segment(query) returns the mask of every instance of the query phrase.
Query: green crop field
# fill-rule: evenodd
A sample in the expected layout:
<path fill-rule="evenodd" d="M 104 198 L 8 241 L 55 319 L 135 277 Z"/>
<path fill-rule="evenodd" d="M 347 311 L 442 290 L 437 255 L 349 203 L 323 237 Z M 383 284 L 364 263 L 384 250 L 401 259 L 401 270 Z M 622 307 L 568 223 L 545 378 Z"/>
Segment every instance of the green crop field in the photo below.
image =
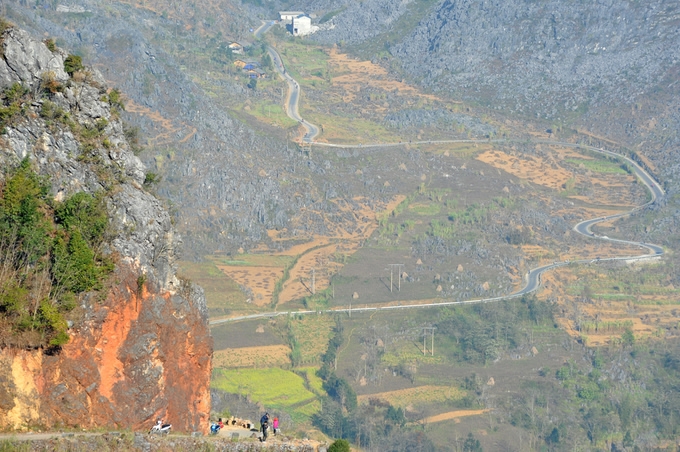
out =
<path fill-rule="evenodd" d="M 612 162 L 598 159 L 593 160 L 589 159 L 567 159 L 565 161 L 578 166 L 583 165 L 587 169 L 591 171 L 602 173 L 617 174 L 627 174 L 626 170 L 623 169 L 619 163 Z"/>
<path fill-rule="evenodd" d="M 288 128 L 297 126 L 297 122 L 289 118 L 280 103 L 268 101 L 263 101 L 257 103 L 248 113 L 263 122 L 270 123 L 283 128 Z"/>
<path fill-rule="evenodd" d="M 299 375 L 300 375 L 306 380 L 308 389 L 320 396 L 325 394 L 323 387 L 322 388 L 323 383 L 322 379 L 318 377 L 316 373 L 318 369 L 317 367 L 301 367 L 294 370 Z"/>
<path fill-rule="evenodd" d="M 293 353 L 299 353 L 299 363 L 305 364 L 317 362 L 322 354 L 326 351 L 332 328 L 336 324 L 332 316 L 324 315 L 322 316 L 304 316 L 298 319 L 291 320 L 289 325 L 291 338 L 294 338 L 295 344 L 293 348 Z"/>
<path fill-rule="evenodd" d="M 420 203 L 416 204 L 409 205 L 409 211 L 414 214 L 422 216 L 433 216 L 439 214 L 441 208 L 439 204 L 431 203 Z"/>
<path fill-rule="evenodd" d="M 268 369 L 235 369 L 231 370 L 219 369 L 214 371 L 211 386 L 229 393 L 247 395 L 254 401 L 265 405 L 269 409 L 287 411 L 296 422 L 308 421 L 310 416 L 316 412 L 320 406 L 317 400 L 317 396 L 305 387 L 305 379 L 291 371 L 284 370 L 279 368 L 270 368 Z"/>
<path fill-rule="evenodd" d="M 380 124 L 369 120 L 356 117 L 345 117 L 334 115 L 327 115 L 305 107 L 305 99 L 303 94 L 303 100 L 300 107 L 300 114 L 313 123 L 319 125 L 323 128 L 323 136 L 328 138 L 337 143 L 342 144 L 383 143 L 393 143 L 403 140 L 399 136 L 390 131 Z"/>
<path fill-rule="evenodd" d="M 303 44 L 298 40 L 293 41 L 286 41 L 277 43 L 277 49 L 283 60 L 285 67 L 302 86 L 311 85 L 313 81 L 315 87 L 325 86 L 327 82 L 329 68 L 328 65 L 328 56 L 324 50 L 319 47 Z"/>

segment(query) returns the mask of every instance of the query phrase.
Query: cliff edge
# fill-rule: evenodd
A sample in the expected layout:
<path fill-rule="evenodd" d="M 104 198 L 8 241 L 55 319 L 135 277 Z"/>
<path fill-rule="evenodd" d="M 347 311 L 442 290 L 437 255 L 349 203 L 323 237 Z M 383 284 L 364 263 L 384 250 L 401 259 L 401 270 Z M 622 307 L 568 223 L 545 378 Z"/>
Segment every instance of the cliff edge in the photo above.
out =
<path fill-rule="evenodd" d="M 0 123 L 0 188 L 6 187 L 10 170 L 24 164 L 45 181 L 50 202 L 56 206 L 81 192 L 103 200 L 108 218 L 107 233 L 100 248 L 112 266 L 100 286 L 79 293 L 67 315 L 67 342 L 56 346 L 18 346 L 5 339 L 0 340 L 0 428 L 14 430 L 58 427 L 147 429 L 160 417 L 173 424 L 173 429 L 187 432 L 207 429 L 210 406 L 209 384 L 211 369 L 212 344 L 202 288 L 176 278 L 174 260 L 180 241 L 161 202 L 145 190 L 145 168 L 130 147 L 118 112 L 123 106 L 117 92 L 109 90 L 99 72 L 81 65 L 80 59 L 56 47 L 52 41 L 39 42 L 17 28 L 5 23 L 0 38 L 0 89 L 3 93 Z"/>

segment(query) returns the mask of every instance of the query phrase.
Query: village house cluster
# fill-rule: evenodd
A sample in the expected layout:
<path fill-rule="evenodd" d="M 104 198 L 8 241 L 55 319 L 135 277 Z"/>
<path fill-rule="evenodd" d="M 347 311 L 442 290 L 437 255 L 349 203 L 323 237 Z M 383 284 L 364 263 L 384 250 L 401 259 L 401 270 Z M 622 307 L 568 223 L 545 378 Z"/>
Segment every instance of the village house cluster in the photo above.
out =
<path fill-rule="evenodd" d="M 278 24 L 284 27 L 294 36 L 303 36 L 311 34 L 319 30 L 318 26 L 312 25 L 312 17 L 301 11 L 279 11 L 280 18 Z M 233 65 L 245 74 L 252 79 L 266 78 L 267 74 L 262 68 L 262 63 L 258 60 L 241 57 L 233 60 Z M 245 55 L 245 45 L 235 41 L 229 44 L 228 47 L 233 55 L 237 55 L 241 56 Z"/>

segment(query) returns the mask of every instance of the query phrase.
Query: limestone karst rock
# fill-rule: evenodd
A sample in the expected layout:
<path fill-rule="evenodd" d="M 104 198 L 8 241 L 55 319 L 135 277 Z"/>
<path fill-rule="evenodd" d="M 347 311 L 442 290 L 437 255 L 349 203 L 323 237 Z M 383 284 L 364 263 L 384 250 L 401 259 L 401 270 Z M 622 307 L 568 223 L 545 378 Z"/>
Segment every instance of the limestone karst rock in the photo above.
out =
<path fill-rule="evenodd" d="M 103 246 L 115 263 L 115 270 L 99 292 L 86 293 L 77 300 L 79 315 L 70 320 L 69 341 L 58 350 L 0 348 L 0 427 L 11 430 L 37 425 L 45 427 L 114 428 L 148 429 L 160 416 L 172 423 L 175 430 L 188 432 L 206 429 L 210 408 L 209 384 L 211 369 L 212 344 L 202 288 L 176 278 L 174 261 L 181 242 L 161 201 L 143 189 L 145 169 L 126 141 L 123 126 L 107 97 L 108 91 L 102 76 L 95 70 L 86 68 L 75 78 L 64 72 L 64 61 L 69 54 L 59 49 L 52 50 L 15 26 L 2 32 L 0 54 L 0 89 L 4 90 L 16 83 L 28 90 L 20 111 L 5 126 L 0 139 L 0 167 L 10 168 L 27 158 L 34 171 L 47 179 L 51 196 L 57 201 L 78 192 L 104 193 L 112 234 Z M 97 138 L 84 145 L 81 130 L 98 130 Z M 61 113 L 52 117 L 45 112 L 50 109 Z M 52 89 L 45 89 L 47 79 Z"/>

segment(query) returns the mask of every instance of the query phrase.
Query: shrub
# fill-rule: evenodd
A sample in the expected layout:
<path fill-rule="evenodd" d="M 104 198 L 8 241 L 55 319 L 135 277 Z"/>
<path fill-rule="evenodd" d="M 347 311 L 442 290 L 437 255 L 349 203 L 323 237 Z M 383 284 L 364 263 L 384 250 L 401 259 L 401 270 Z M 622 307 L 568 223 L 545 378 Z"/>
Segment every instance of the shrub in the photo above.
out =
<path fill-rule="evenodd" d="M 129 144 L 131 149 L 135 155 L 139 155 L 143 150 L 143 148 L 140 144 L 139 138 L 140 132 L 139 128 L 134 126 L 130 126 L 125 123 L 123 127 L 124 134 Z"/>
<path fill-rule="evenodd" d="M 349 452 L 351 451 L 350 444 L 347 440 L 343 439 L 338 439 L 331 444 L 328 449 L 328 452 Z"/>
<path fill-rule="evenodd" d="M 43 73 L 42 77 L 41 88 L 43 92 L 53 94 L 62 90 L 62 85 L 56 80 L 56 76 L 53 71 L 48 71 Z"/>
<path fill-rule="evenodd" d="M 56 121 L 65 122 L 68 118 L 68 114 L 61 108 L 49 100 L 44 100 L 41 107 L 40 116 L 45 119 L 48 124 L 52 121 Z"/>
<path fill-rule="evenodd" d="M 125 110 L 125 106 L 121 97 L 121 95 L 120 91 L 116 89 L 112 89 L 109 93 L 108 95 L 108 99 L 109 103 L 111 106 L 124 111 Z"/>
<path fill-rule="evenodd" d="M 81 56 L 69 54 L 64 61 L 64 69 L 69 75 L 69 76 L 73 77 L 74 73 L 80 71 L 84 69 Z"/>
<path fill-rule="evenodd" d="M 54 39 L 50 38 L 43 40 L 44 43 L 51 52 L 55 52 L 57 49 L 56 43 L 55 43 Z"/>
<path fill-rule="evenodd" d="M 161 178 L 158 174 L 151 172 L 147 173 L 146 173 L 144 182 L 143 183 L 144 187 L 149 188 L 160 182 Z"/>
<path fill-rule="evenodd" d="M 20 83 L 16 82 L 4 90 L 0 96 L 2 103 L 0 106 L 0 128 L 4 128 L 9 125 L 11 125 L 22 112 L 22 104 L 27 100 L 28 89 L 23 87 Z"/>

